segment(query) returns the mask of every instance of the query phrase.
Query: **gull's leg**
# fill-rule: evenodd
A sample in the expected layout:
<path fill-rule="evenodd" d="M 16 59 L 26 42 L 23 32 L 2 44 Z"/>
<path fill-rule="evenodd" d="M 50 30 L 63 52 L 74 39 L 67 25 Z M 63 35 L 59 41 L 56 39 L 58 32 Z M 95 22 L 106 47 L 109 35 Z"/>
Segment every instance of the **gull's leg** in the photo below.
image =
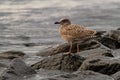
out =
<path fill-rule="evenodd" d="M 70 45 L 69 50 L 66 54 L 65 52 L 64 55 L 71 54 L 72 50 L 72 42 L 69 42 Z"/>
<path fill-rule="evenodd" d="M 70 42 L 69 54 L 72 52 L 72 42 Z"/>
<path fill-rule="evenodd" d="M 77 53 L 80 52 L 79 45 L 77 42 Z"/>

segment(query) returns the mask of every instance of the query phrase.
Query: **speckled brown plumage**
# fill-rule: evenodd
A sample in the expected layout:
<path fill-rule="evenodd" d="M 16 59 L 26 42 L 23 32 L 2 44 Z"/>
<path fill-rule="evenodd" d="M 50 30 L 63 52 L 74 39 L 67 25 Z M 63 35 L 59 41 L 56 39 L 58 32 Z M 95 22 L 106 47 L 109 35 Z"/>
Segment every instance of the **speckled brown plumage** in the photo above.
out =
<path fill-rule="evenodd" d="M 86 29 L 86 28 L 75 24 L 72 24 L 68 25 L 64 25 L 60 26 L 59 31 L 60 34 L 62 38 L 66 40 L 67 42 L 71 42 L 77 39 L 82 39 L 89 36 L 93 36 L 96 32 L 93 30 Z"/>
<path fill-rule="evenodd" d="M 69 52 L 71 52 L 72 45 L 72 41 L 73 42 L 77 40 L 81 40 L 87 37 L 90 37 L 95 35 L 96 33 L 96 31 L 95 30 L 91 30 L 79 25 L 75 24 L 71 24 L 70 20 L 68 19 L 63 19 L 59 22 L 54 23 L 56 24 L 60 24 L 59 31 L 60 34 L 63 39 L 69 43 L 70 43 L 70 48 Z M 78 49 L 77 51 L 79 51 Z"/>

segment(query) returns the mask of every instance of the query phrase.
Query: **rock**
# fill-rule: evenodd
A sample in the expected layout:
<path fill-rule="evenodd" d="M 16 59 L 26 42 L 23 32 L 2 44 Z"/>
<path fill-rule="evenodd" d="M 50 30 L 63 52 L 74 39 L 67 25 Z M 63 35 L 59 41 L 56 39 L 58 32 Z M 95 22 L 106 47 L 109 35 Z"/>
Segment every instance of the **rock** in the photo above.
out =
<path fill-rule="evenodd" d="M 98 41 L 102 43 L 104 45 L 112 49 L 116 49 L 120 48 L 120 30 L 112 30 L 108 32 L 103 36 L 98 38 Z"/>
<path fill-rule="evenodd" d="M 10 64 L 12 59 L 0 59 L 0 68 L 7 68 Z"/>
<path fill-rule="evenodd" d="M 106 56 L 113 57 L 112 52 L 110 49 L 98 42 L 91 41 L 89 42 L 87 43 L 89 44 L 85 43 L 87 44 L 83 43 L 85 45 L 80 45 L 80 53 L 79 51 L 80 57 L 82 54 L 83 57 L 87 57 L 88 55 L 88 58 L 91 54 L 91 56 L 95 55 L 99 56 L 97 55 L 102 55 Z M 68 48 L 69 50 L 69 45 L 68 44 L 65 44 L 58 46 L 54 48 L 49 48 L 38 53 L 37 55 L 40 56 L 49 56 L 62 53 L 67 52 Z M 76 47 L 72 48 L 75 49 L 72 51 L 76 51 Z"/>
<path fill-rule="evenodd" d="M 110 76 L 115 80 L 120 80 L 120 71 L 119 71 L 114 74 Z"/>
<path fill-rule="evenodd" d="M 108 37 L 101 37 L 98 41 L 109 48 L 114 49 L 119 49 L 120 47 L 120 43 L 118 41 Z"/>
<path fill-rule="evenodd" d="M 3 67 L 7 67 L 5 64 L 1 63 L 0 64 L 0 68 Z"/>
<path fill-rule="evenodd" d="M 118 41 L 119 43 L 120 41 L 120 30 L 111 30 L 108 35 L 110 37 Z"/>
<path fill-rule="evenodd" d="M 77 55 L 75 56 L 66 55 L 60 54 L 55 55 L 50 57 L 45 58 L 42 60 L 32 65 L 32 68 L 35 69 L 42 69 L 40 68 L 51 70 L 55 70 L 70 71 L 76 71 L 80 66 L 85 59 L 84 58 Z"/>
<path fill-rule="evenodd" d="M 71 74 L 68 74 L 64 75 L 66 74 L 58 76 L 45 79 L 41 79 L 44 80 L 113 80 L 113 78 L 109 77 L 109 76 L 98 73 L 91 71 L 79 71 L 75 72 Z"/>
<path fill-rule="evenodd" d="M 102 56 L 113 57 L 112 52 L 110 49 L 99 43 L 100 45 L 100 47 L 93 49 L 83 51 L 79 52 L 79 55 L 85 58 L 93 57 L 98 56 Z"/>
<path fill-rule="evenodd" d="M 66 43 L 65 44 L 59 45 L 59 46 L 46 49 L 43 50 L 37 53 L 37 56 L 51 56 L 56 54 L 68 52 L 69 50 L 70 45 Z M 86 41 L 82 43 L 81 41 L 79 44 L 80 50 L 83 51 L 88 49 L 92 49 L 96 48 L 100 46 L 97 42 L 98 41 L 94 41 L 91 40 L 87 41 Z M 73 44 L 72 53 L 76 53 L 77 49 L 76 47 L 76 43 Z"/>
<path fill-rule="evenodd" d="M 117 30 L 120 30 L 120 28 L 117 28 Z"/>
<path fill-rule="evenodd" d="M 2 63 L 0 63 L 0 76 L 3 72 L 8 66 Z"/>
<path fill-rule="evenodd" d="M 107 31 L 97 31 L 97 33 L 95 34 L 98 38 L 99 37 L 103 36 L 106 32 Z"/>
<path fill-rule="evenodd" d="M 86 70 L 90 70 L 104 74 L 110 75 L 115 73 L 120 70 L 120 61 L 116 59 L 114 59 L 110 57 L 96 56 L 94 57 L 92 57 L 85 60 L 79 69 L 80 71 L 83 70 L 81 71 Z"/>
<path fill-rule="evenodd" d="M 3 73 L 6 69 L 7 68 L 2 68 L 4 67 L 0 68 L 0 75 L 4 74 Z"/>
<path fill-rule="evenodd" d="M 65 75 L 69 73 L 63 71 L 57 70 L 50 70 L 40 69 L 38 73 L 37 72 L 37 77 L 40 76 L 40 79 L 37 80 L 42 80 L 43 79 L 52 77 L 60 75 Z M 26 79 L 28 80 L 36 80 L 37 79 L 36 76 L 33 76 L 32 79 L 30 78 Z"/>
<path fill-rule="evenodd" d="M 12 59 L 22 57 L 26 54 L 20 51 L 7 51 L 5 52 L 0 53 L 0 59 Z"/>
<path fill-rule="evenodd" d="M 25 76 L 31 75 L 36 73 L 33 69 L 25 64 L 21 59 L 17 58 L 15 59 L 13 59 L 13 60 L 8 68 L 5 70 L 1 76 L 1 79 L 4 80 L 23 80 L 21 79 Z"/>

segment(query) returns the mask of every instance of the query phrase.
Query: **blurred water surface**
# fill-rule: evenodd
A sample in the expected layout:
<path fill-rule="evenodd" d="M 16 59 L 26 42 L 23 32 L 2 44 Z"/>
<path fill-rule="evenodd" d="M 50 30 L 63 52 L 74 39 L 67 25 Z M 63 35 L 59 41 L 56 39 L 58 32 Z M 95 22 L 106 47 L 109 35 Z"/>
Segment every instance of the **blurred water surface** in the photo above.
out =
<path fill-rule="evenodd" d="M 54 22 L 62 18 L 70 18 L 72 22 L 83 25 L 89 28 L 100 30 L 107 30 L 114 29 L 120 26 L 120 1 L 118 0 L 0 0 L 0 51 L 11 50 L 19 50 L 33 52 L 38 50 L 43 47 L 52 45 L 59 44 L 64 42 L 60 37 L 58 33 L 58 26 L 53 24 L 55 23 Z M 27 43 L 35 43 L 40 45 L 36 47 L 29 47 L 29 48 L 22 45 Z"/>

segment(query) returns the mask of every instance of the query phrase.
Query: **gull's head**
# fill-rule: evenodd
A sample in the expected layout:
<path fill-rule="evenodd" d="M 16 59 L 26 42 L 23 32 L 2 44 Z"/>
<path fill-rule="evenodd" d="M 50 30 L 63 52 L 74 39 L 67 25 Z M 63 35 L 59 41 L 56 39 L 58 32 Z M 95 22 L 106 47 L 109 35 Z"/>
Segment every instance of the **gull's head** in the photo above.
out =
<path fill-rule="evenodd" d="M 55 24 L 66 25 L 70 25 L 71 23 L 69 19 L 62 19 L 59 21 L 55 22 Z"/>

